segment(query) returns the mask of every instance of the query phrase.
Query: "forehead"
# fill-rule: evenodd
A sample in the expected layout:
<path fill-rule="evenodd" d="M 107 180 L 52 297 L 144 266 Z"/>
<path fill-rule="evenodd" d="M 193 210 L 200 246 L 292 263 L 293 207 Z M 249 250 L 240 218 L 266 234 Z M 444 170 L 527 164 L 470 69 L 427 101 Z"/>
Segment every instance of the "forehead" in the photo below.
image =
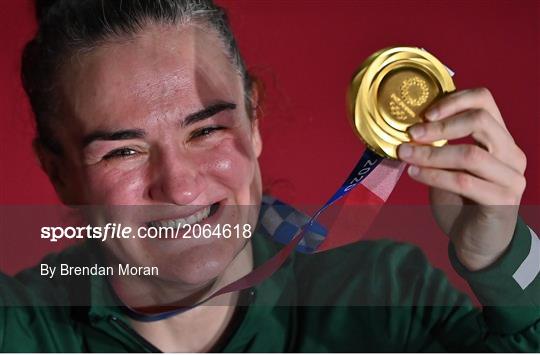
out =
<path fill-rule="evenodd" d="M 196 25 L 172 26 L 149 25 L 134 37 L 127 40 L 104 44 L 87 53 L 76 53 L 62 72 L 61 79 L 64 103 L 70 115 L 85 127 L 100 128 L 112 128 L 103 126 L 120 125 L 129 117 L 129 121 L 146 120 L 150 117 L 161 117 L 168 114 L 176 116 L 192 112 L 217 100 L 231 100 L 243 97 L 242 81 L 236 69 L 231 63 L 226 54 L 223 43 L 214 32 Z"/>

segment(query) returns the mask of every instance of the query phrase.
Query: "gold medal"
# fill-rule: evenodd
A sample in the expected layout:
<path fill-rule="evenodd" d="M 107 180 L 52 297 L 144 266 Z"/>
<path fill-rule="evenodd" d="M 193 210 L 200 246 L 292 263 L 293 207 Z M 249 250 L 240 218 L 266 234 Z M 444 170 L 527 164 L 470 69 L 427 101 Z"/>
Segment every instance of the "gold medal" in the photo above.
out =
<path fill-rule="evenodd" d="M 448 69 L 437 59 L 425 50 L 412 47 L 396 47 L 381 50 L 370 56 L 362 65 L 354 77 L 351 83 L 348 96 L 351 117 L 355 130 L 370 149 L 384 157 L 397 159 L 397 147 L 402 143 L 411 141 L 407 130 L 410 126 L 423 121 L 423 113 L 433 102 L 448 93 L 454 91 L 455 87 Z M 447 143 L 444 139 L 431 144 L 435 146 L 441 146 Z"/>

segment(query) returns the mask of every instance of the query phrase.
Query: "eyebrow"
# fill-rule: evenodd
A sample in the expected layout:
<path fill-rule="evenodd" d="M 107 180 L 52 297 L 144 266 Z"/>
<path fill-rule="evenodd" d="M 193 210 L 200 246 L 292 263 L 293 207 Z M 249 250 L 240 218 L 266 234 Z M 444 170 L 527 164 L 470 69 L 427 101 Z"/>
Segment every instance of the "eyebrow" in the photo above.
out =
<path fill-rule="evenodd" d="M 146 133 L 141 129 L 130 129 L 126 130 L 123 130 L 111 132 L 103 131 L 96 131 L 83 137 L 83 147 L 86 147 L 95 141 L 99 140 L 110 141 L 144 138 Z M 183 119 L 181 125 L 183 128 L 211 117 L 223 111 L 236 109 L 236 104 L 227 102 L 218 102 L 194 113 L 190 114 Z"/>
<path fill-rule="evenodd" d="M 101 131 L 97 131 L 85 136 L 83 139 L 83 148 L 98 140 L 112 141 L 119 140 L 124 140 L 142 138 L 146 135 L 143 129 L 130 129 L 128 130 L 124 130 L 112 132 Z"/>
<path fill-rule="evenodd" d="M 182 127 L 186 127 L 190 125 L 203 120 L 211 117 L 223 111 L 228 110 L 232 110 L 236 109 L 236 104 L 227 102 L 219 102 L 211 105 L 197 112 L 191 114 L 187 116 L 182 122 Z"/>

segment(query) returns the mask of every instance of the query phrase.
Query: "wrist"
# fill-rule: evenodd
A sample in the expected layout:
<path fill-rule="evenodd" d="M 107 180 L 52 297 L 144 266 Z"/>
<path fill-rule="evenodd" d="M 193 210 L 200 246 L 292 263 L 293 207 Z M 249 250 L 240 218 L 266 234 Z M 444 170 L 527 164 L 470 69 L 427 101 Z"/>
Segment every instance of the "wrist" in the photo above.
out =
<path fill-rule="evenodd" d="M 471 272 L 480 271 L 492 265 L 498 261 L 500 257 L 504 254 L 508 247 L 509 243 L 506 247 L 499 252 L 495 253 L 487 254 L 482 255 L 471 251 L 467 249 L 455 248 L 456 256 L 459 261 L 467 270 Z"/>

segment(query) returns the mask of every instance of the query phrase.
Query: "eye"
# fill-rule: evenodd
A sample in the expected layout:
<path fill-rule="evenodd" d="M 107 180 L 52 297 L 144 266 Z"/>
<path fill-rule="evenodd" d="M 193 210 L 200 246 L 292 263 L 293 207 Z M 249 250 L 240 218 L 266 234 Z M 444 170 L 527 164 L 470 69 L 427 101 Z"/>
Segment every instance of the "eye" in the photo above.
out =
<path fill-rule="evenodd" d="M 222 126 L 207 126 L 194 131 L 191 135 L 190 139 L 193 139 L 201 137 L 206 137 L 211 135 L 215 132 L 226 128 Z"/>
<path fill-rule="evenodd" d="M 129 148 L 120 148 L 112 151 L 106 154 L 103 158 L 103 160 L 109 160 L 117 158 L 126 158 L 133 155 L 138 154 L 136 153 L 138 152 L 133 149 Z"/>

